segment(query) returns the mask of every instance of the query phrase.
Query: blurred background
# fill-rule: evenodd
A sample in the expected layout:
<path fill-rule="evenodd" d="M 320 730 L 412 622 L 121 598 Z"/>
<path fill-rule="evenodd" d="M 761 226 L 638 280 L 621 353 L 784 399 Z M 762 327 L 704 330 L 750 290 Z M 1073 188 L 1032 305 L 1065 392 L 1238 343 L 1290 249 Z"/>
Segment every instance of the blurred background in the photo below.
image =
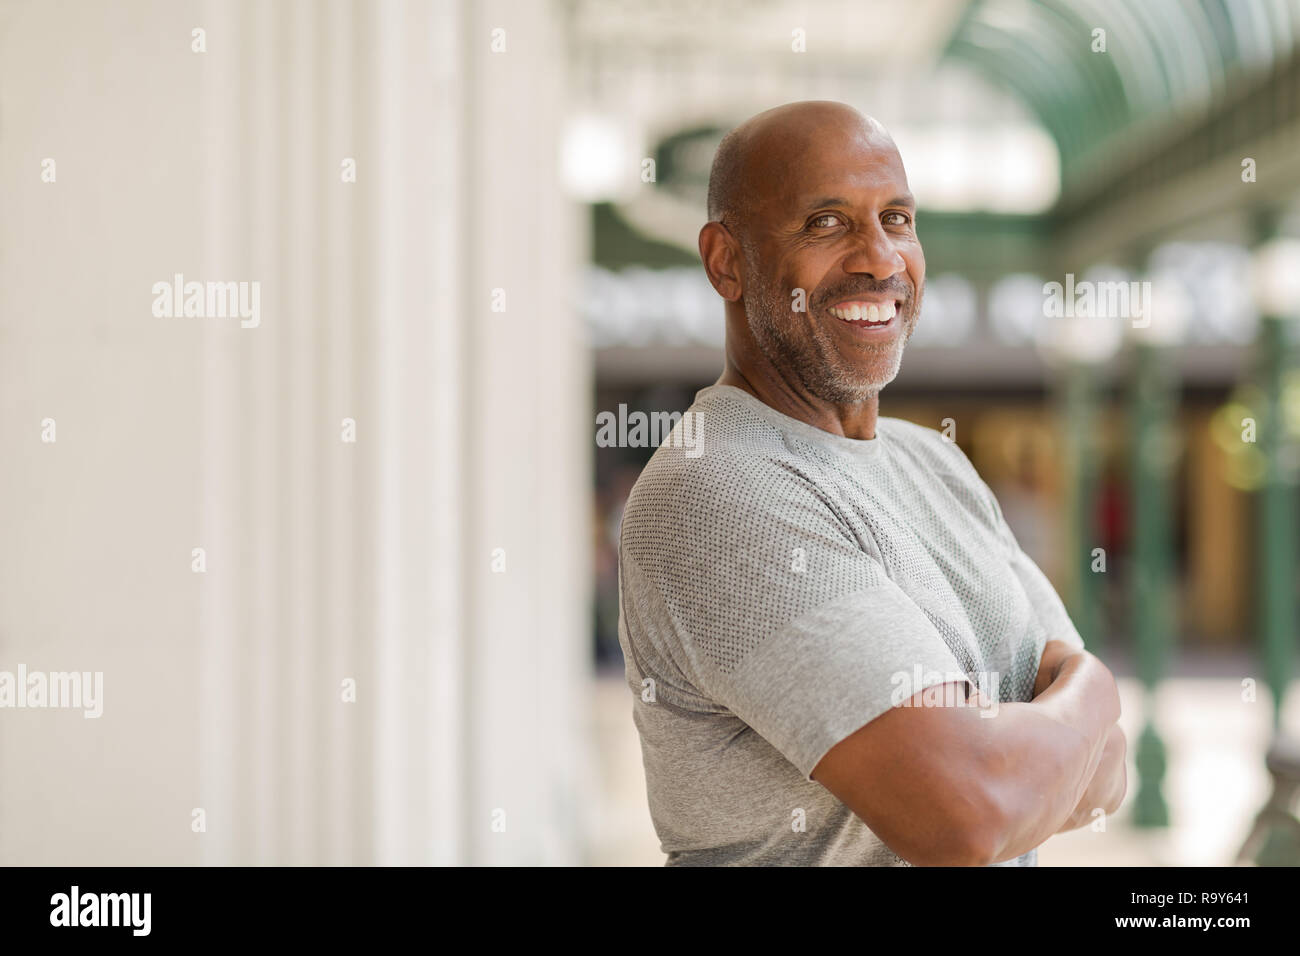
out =
<path fill-rule="evenodd" d="M 928 275 L 924 312 L 880 411 L 950 433 L 994 490 L 1018 539 L 1057 587 L 1082 635 L 1120 678 L 1130 756 L 1129 797 L 1106 826 L 1052 838 L 1040 851 L 1041 865 L 1300 863 L 1300 704 L 1294 691 L 1300 454 L 1300 0 L 554 0 L 550 2 L 87 2 L 3 0 L 0 20 L 0 671 L 103 672 L 103 716 L 53 709 L 0 709 L 0 864 L 660 864 L 617 637 L 617 535 L 622 504 L 653 447 L 598 440 L 597 416 L 681 412 L 721 371 L 722 311 L 695 253 L 710 160 L 723 132 L 759 110 L 799 99 L 840 99 L 879 119 L 894 133 L 915 195 Z M 184 281 L 259 283 L 260 319 L 156 314 L 154 284 Z M 1134 301 L 1107 314 L 1054 315 L 1045 284 L 1133 291 Z"/>

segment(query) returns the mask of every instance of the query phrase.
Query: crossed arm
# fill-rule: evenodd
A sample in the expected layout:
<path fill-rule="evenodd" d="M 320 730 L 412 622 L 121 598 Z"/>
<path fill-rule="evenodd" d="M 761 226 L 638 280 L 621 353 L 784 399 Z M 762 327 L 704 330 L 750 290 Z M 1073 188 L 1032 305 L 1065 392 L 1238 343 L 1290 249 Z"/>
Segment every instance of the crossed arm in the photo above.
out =
<path fill-rule="evenodd" d="M 1106 733 L 1102 756 L 1079 803 L 1064 825 L 1056 833 L 1079 828 L 1092 822 L 1094 809 L 1100 808 L 1108 815 L 1117 810 L 1126 792 L 1126 738 L 1118 723 L 1112 723 Z M 1079 652 L 1059 641 L 1051 641 L 1046 646 L 1033 693 L 1035 703 L 1061 674 L 1068 657 Z"/>
<path fill-rule="evenodd" d="M 1094 655 L 1051 640 L 1045 646 L 1031 702 L 999 703 L 995 717 L 982 716 L 980 707 L 925 706 L 921 694 L 878 717 L 833 747 L 815 767 L 812 776 L 857 814 L 899 857 L 918 865 L 982 865 L 1010 860 L 1041 844 L 1053 834 L 1088 824 L 1096 806 L 1109 813 L 1117 808 L 1125 792 L 1125 739 L 1117 724 L 1121 709 L 1113 675 Z"/>

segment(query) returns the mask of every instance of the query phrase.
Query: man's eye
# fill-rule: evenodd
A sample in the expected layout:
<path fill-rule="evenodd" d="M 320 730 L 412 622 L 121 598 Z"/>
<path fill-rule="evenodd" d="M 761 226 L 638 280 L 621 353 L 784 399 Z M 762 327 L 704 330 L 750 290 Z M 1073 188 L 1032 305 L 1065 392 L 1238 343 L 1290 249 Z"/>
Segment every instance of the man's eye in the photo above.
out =
<path fill-rule="evenodd" d="M 900 212 L 892 212 L 885 215 L 886 222 L 890 225 L 897 225 L 901 226 L 906 225 L 910 222 L 910 215 Z M 889 220 L 896 218 L 897 221 L 890 222 Z"/>
<path fill-rule="evenodd" d="M 839 217 L 834 214 L 823 214 L 810 221 L 809 226 L 815 228 L 831 228 L 839 223 Z"/>

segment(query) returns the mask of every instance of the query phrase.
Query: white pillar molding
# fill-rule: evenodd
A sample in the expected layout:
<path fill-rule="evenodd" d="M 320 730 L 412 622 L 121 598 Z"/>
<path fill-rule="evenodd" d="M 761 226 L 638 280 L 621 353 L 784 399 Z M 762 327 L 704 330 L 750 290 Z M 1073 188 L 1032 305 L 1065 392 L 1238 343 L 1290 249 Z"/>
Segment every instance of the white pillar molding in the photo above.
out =
<path fill-rule="evenodd" d="M 581 795 L 589 777 L 591 381 L 574 284 L 585 252 L 578 208 L 561 196 L 557 173 L 566 65 L 555 5 L 464 0 L 203 0 L 195 6 L 152 0 L 122 5 L 17 1 L 0 32 L 0 208 L 0 449 L 0 517 L 10 558 L 0 558 L 0 666 L 105 672 L 105 715 L 25 712 L 0 718 L 0 863 L 72 865 L 573 863 L 584 859 Z M 260 283 L 260 320 L 151 314 L 152 285 L 179 272 L 189 281 Z M 57 444 L 39 441 L 45 416 L 57 418 Z M 57 159 L 58 183 L 41 182 L 41 160 Z M 507 30 L 507 52 L 491 53 L 491 28 Z M 491 311 L 493 288 L 506 289 L 507 312 Z M 506 573 L 492 572 L 494 547 L 506 548 Z M 356 183 L 341 181 L 343 159 L 356 160 Z M 342 441 L 342 420 L 355 419 L 356 443 Z M 206 569 L 191 570 L 191 548 L 204 548 Z M 507 811 L 505 832 L 492 830 L 496 807 Z M 204 810 L 204 832 L 191 830 L 192 810 Z M 205 30 L 203 52 L 191 49 L 193 29 Z"/>
<path fill-rule="evenodd" d="M 204 384 L 204 534 L 239 556 L 245 572 L 208 598 L 203 614 L 202 777 L 205 796 L 229 821 L 234 834 L 207 845 L 206 862 L 370 863 L 575 862 L 583 856 L 576 791 L 586 770 L 585 709 L 590 640 L 588 601 L 589 373 L 571 284 L 582 253 L 575 209 L 559 195 L 556 168 L 563 87 L 561 40 L 545 6 L 412 2 L 230 5 L 213 0 L 210 20 L 243 49 L 237 68 L 208 72 L 206 119 L 226 148 L 209 155 L 206 201 L 209 262 L 236 263 L 262 283 L 262 327 L 208 332 Z M 490 52 L 490 28 L 507 29 L 507 53 Z M 357 704 L 340 703 L 340 681 L 357 680 Z M 357 443 L 339 441 L 344 417 L 356 419 Z M 345 156 L 357 163 L 357 183 L 339 181 Z M 491 293 L 506 288 L 507 312 L 491 312 Z M 506 548 L 506 573 L 491 571 L 495 547 Z M 506 832 L 491 829 L 496 808 L 506 810 Z"/>

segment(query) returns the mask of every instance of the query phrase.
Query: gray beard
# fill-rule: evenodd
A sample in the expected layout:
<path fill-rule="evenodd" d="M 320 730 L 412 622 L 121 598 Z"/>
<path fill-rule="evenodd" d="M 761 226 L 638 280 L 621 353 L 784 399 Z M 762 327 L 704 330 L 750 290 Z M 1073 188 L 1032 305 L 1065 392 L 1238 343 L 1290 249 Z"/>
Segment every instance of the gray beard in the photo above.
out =
<path fill-rule="evenodd" d="M 815 322 L 809 324 L 810 336 L 795 328 L 790 297 L 782 290 L 764 283 L 756 292 L 746 291 L 745 306 L 751 330 L 759 347 L 776 368 L 791 371 L 807 391 L 826 402 L 839 406 L 859 405 L 878 397 L 880 391 L 897 376 L 905 344 L 912 334 L 920 309 L 923 286 L 918 289 L 913 301 L 904 303 L 900 318 L 904 325 L 904 336 L 889 343 L 862 346 L 862 352 L 872 358 L 872 369 L 866 370 L 843 361 L 829 333 Z M 748 274 L 752 279 L 763 274 L 750 266 Z"/>

